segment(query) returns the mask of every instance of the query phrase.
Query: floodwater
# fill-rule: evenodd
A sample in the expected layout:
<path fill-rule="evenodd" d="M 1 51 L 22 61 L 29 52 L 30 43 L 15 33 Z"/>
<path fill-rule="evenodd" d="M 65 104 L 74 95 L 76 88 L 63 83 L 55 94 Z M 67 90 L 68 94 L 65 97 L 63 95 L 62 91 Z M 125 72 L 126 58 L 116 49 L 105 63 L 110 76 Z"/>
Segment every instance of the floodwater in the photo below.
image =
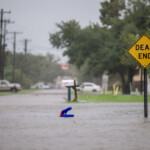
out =
<path fill-rule="evenodd" d="M 144 108 L 143 103 L 73 103 L 69 103 L 69 104 L 65 102 L 67 95 L 66 91 L 60 91 L 54 90 L 50 91 L 46 90 L 47 91 L 41 91 L 30 94 L 21 95 L 3 96 L 0 97 L 0 150 L 71 150 L 139 150 L 150 150 L 150 118 L 144 118 Z M 60 111 L 65 108 L 71 106 L 72 106 L 72 110 L 67 113 L 76 115 L 72 118 L 63 118 L 59 117 Z"/>

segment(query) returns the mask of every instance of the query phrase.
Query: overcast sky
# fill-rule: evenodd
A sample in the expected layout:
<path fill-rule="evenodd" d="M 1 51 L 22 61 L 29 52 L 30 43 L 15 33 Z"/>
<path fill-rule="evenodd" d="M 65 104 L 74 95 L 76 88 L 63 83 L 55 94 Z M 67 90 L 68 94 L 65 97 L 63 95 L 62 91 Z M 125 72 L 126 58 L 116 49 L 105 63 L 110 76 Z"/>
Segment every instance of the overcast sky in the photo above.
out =
<path fill-rule="evenodd" d="M 0 9 L 4 9 L 4 11 L 11 11 L 11 14 L 4 14 L 4 19 L 9 19 L 16 22 L 13 24 L 9 24 L 8 23 L 7 28 L 10 32 L 15 31 L 19 32 L 23 32 L 23 34 L 18 34 L 17 37 L 17 50 L 18 52 L 23 51 L 23 39 L 27 38 L 28 39 L 32 40 L 28 45 L 29 52 L 33 54 L 41 54 L 45 55 L 48 52 L 54 54 L 56 55 L 54 56 L 60 56 L 61 50 L 57 50 L 51 47 L 53 46 L 49 43 L 49 33 L 53 33 L 57 31 L 56 25 L 54 24 L 59 23 L 62 21 L 68 21 L 73 19 L 79 22 L 82 28 L 83 27 L 88 26 L 90 22 L 95 23 L 100 23 L 99 20 L 99 15 L 100 2 L 104 1 L 102 0 L 0 0 Z M 8 37 L 7 43 L 9 43 L 9 45 L 10 49 L 12 49 L 12 45 L 13 39 L 11 34 L 7 35 L 7 39 Z"/>

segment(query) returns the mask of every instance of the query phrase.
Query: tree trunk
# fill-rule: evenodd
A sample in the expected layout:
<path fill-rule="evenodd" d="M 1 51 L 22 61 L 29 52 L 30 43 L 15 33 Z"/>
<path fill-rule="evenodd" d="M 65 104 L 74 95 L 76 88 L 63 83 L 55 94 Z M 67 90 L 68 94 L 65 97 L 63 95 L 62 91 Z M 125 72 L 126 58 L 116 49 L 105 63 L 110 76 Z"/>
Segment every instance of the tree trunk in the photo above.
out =
<path fill-rule="evenodd" d="M 125 77 L 125 73 L 124 75 L 121 71 L 121 73 L 119 73 L 121 78 L 122 86 L 122 94 L 130 94 L 130 82 L 128 77 L 126 82 Z"/>
<path fill-rule="evenodd" d="M 128 70 L 127 69 L 125 73 L 122 69 L 119 73 L 120 77 L 121 77 L 122 87 L 122 93 L 125 94 L 130 94 L 131 90 L 130 92 L 130 84 L 132 83 L 133 77 L 136 73 L 137 75 L 137 73 L 139 70 L 139 68 L 135 69 L 136 68 L 129 67 Z"/>
<path fill-rule="evenodd" d="M 130 94 L 130 83 L 126 84 L 123 84 L 122 82 L 122 93 L 125 94 Z"/>

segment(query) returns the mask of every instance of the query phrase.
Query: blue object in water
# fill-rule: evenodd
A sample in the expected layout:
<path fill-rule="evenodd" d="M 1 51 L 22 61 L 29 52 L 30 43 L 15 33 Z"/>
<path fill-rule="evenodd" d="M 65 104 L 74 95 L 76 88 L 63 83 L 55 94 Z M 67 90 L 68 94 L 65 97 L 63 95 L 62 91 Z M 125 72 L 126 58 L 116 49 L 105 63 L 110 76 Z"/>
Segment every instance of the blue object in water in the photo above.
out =
<path fill-rule="evenodd" d="M 66 113 L 72 109 L 72 107 L 69 107 L 61 111 L 60 116 L 61 117 L 74 117 L 74 115 L 72 114 L 68 114 Z"/>
<path fill-rule="evenodd" d="M 72 109 L 72 107 L 69 107 L 63 110 L 62 111 L 63 114 L 66 113 Z"/>
<path fill-rule="evenodd" d="M 61 115 L 61 117 L 74 117 L 74 115 L 72 114 L 65 114 Z"/>

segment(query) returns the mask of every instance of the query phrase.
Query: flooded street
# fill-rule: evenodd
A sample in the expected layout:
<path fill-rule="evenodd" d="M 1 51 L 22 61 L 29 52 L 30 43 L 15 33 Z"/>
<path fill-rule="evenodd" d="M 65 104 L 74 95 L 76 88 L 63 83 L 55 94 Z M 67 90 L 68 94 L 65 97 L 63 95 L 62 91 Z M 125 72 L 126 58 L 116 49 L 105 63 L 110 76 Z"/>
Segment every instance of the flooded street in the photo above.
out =
<path fill-rule="evenodd" d="M 0 99 L 0 150 L 71 150 L 139 150 L 150 150 L 150 118 L 144 118 L 144 108 L 143 103 L 71 103 L 69 104 L 65 102 L 67 95 L 66 91 L 58 90 L 60 91 L 54 90 L 50 92 L 47 90 L 23 95 L 1 96 Z M 71 105 L 72 109 L 69 113 L 76 115 L 74 118 L 60 118 L 59 115 L 61 110 Z"/>

